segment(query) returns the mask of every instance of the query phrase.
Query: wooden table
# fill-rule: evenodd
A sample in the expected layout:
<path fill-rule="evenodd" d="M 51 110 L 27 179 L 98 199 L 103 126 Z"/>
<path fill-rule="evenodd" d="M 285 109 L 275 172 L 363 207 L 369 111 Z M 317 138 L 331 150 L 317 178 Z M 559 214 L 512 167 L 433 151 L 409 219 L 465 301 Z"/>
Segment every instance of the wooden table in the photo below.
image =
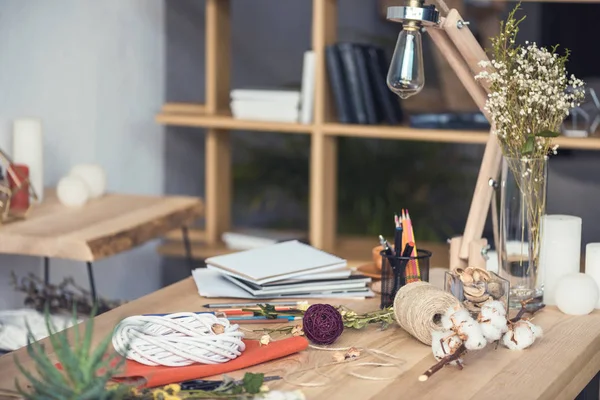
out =
<path fill-rule="evenodd" d="M 398 379 L 382 381 L 368 381 L 346 375 L 344 371 L 353 363 L 342 364 L 326 370 L 333 378 L 332 383 L 324 387 L 300 388 L 309 399 L 345 400 L 350 399 L 472 399 L 476 400 L 507 399 L 527 400 L 532 399 L 574 399 L 600 370 L 600 310 L 582 317 L 566 316 L 551 306 L 535 316 L 535 322 L 544 328 L 545 337 L 525 351 L 511 351 L 502 347 L 496 350 L 489 348 L 465 355 L 465 368 L 461 371 L 451 367 L 444 368 L 425 382 L 419 382 L 417 378 L 434 363 L 430 348 L 416 341 L 395 324 L 383 332 L 372 326 L 360 331 L 346 330 L 334 347 L 352 346 L 379 349 L 398 356 L 406 361 L 404 372 Z M 98 343 L 123 317 L 145 313 L 164 313 L 182 311 L 199 311 L 207 300 L 199 296 L 193 280 L 189 278 L 108 312 L 96 318 L 94 343 Z M 298 354 L 230 374 L 235 377 L 241 377 L 245 371 L 277 374 L 330 362 L 332 352 L 309 349 Z M 0 388 L 13 389 L 15 377 L 20 376 L 13 360 L 13 353 L 0 357 Z M 331 301 L 332 304 L 344 304 L 358 311 L 372 311 L 378 307 L 378 298 L 368 300 L 340 302 Z M 362 373 L 381 376 L 385 374 L 396 375 L 399 371 L 394 368 L 384 368 L 377 371 L 366 369 Z M 299 388 L 283 381 L 269 382 L 270 389 L 294 390 Z M 27 368 L 33 368 L 24 348 L 14 352 Z M 211 299 L 210 303 L 232 301 L 231 299 Z M 318 379 L 314 374 L 293 378 Z M 52 354 L 51 346 L 47 344 L 48 351 Z M 250 330 L 253 325 L 243 325 Z"/>
<path fill-rule="evenodd" d="M 148 241 L 159 237 L 175 229 L 183 229 L 184 240 L 187 235 L 187 227 L 203 213 L 203 203 L 200 198 L 177 196 L 147 196 L 109 193 L 99 198 L 92 200 L 80 208 L 70 208 L 62 205 L 58 200 L 54 190 L 48 190 L 42 203 L 33 207 L 26 219 L 0 226 L 0 253 L 40 256 L 44 258 L 44 270 L 45 282 L 49 281 L 49 258 L 60 258 L 86 262 L 88 267 L 92 295 L 95 299 L 95 287 L 92 269 L 92 262 L 129 250 Z"/>

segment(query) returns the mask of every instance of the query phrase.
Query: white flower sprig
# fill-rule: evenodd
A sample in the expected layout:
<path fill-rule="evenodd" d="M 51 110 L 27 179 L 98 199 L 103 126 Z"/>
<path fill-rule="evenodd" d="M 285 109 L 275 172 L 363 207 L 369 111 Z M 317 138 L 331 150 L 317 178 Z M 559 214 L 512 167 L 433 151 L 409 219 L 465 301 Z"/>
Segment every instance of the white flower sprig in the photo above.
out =
<path fill-rule="evenodd" d="M 519 158 L 538 158 L 557 153 L 558 146 L 552 143 L 552 138 L 558 136 L 557 130 L 572 108 L 578 106 L 584 97 L 584 83 L 572 74 L 569 78 L 566 69 L 569 52 L 562 56 L 557 53 L 558 46 L 548 49 L 540 47 L 535 43 L 526 42 L 524 47 L 515 45 L 519 24 L 524 18 L 518 21 L 513 18 L 518 6 L 510 14 L 506 23 L 502 25 L 500 35 L 492 39 L 494 54 L 492 61 L 482 61 L 478 64 L 482 69 L 474 78 L 484 81 L 490 89 L 485 109 L 489 112 L 493 129 L 499 140 L 505 156 Z"/>

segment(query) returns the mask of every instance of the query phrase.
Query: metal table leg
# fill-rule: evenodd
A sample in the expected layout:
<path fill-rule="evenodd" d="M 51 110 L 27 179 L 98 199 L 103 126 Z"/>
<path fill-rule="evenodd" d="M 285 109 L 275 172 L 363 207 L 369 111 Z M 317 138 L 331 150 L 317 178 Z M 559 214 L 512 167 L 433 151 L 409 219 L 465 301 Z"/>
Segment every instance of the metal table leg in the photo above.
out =
<path fill-rule="evenodd" d="M 190 270 L 194 270 L 194 263 L 189 236 L 189 232 L 187 227 L 183 225 L 182 229 L 182 233 L 185 250 L 186 256 Z"/>
<path fill-rule="evenodd" d="M 49 257 L 44 257 L 44 281 L 45 285 L 49 285 L 50 280 L 49 275 L 50 271 L 49 270 Z"/>
<path fill-rule="evenodd" d="M 97 304 L 97 297 L 95 283 L 94 274 L 93 276 L 92 262 L 87 262 L 87 268 L 90 287 L 90 291 L 93 303 L 93 304 Z"/>

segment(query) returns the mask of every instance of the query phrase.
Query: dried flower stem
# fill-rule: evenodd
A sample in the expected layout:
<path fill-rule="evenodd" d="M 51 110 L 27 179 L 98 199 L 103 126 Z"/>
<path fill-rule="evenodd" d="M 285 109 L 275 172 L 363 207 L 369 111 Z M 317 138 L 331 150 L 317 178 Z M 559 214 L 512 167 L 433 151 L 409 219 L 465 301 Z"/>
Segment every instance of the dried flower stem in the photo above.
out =
<path fill-rule="evenodd" d="M 558 130 L 565 117 L 569 115 L 570 109 L 579 105 L 585 94 L 583 82 L 572 75 L 568 76 L 566 69 L 569 53 L 567 49 L 564 55 L 557 54 L 558 46 L 547 49 L 526 41 L 524 46 L 517 45 L 516 40 L 520 23 L 526 18 L 516 19 L 515 14 L 521 8 L 518 4 L 508 16 L 506 22 L 501 22 L 499 36 L 492 38 L 493 61 L 480 61 L 481 70 L 474 78 L 488 82 L 490 90 L 485 108 L 489 112 L 494 134 L 497 136 L 503 153 L 513 174 L 522 199 L 521 203 L 527 207 L 522 216 L 521 230 L 521 243 L 529 243 L 529 268 L 537 268 L 539 255 L 541 218 L 545 209 L 545 160 L 548 155 L 555 154 L 558 146 L 553 143 L 553 138 L 559 135 Z"/>

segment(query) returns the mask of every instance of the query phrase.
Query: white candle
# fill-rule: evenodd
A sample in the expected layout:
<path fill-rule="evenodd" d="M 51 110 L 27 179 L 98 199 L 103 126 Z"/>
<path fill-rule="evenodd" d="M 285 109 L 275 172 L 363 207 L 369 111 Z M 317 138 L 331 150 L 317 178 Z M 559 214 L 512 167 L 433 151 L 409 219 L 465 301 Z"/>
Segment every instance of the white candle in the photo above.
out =
<path fill-rule="evenodd" d="M 585 273 L 593 278 L 600 288 L 600 243 L 590 243 L 586 245 L 585 260 Z M 600 309 L 600 299 L 595 307 Z"/>
<path fill-rule="evenodd" d="M 13 128 L 13 145 L 12 158 L 14 163 L 19 164 L 26 164 L 29 168 L 29 174 L 30 182 L 40 201 L 43 199 L 43 192 L 44 188 L 43 181 L 43 140 L 41 120 L 33 118 L 22 118 L 14 121 Z"/>
<path fill-rule="evenodd" d="M 540 274 L 544 287 L 543 302 L 548 305 L 556 305 L 555 295 L 558 282 L 566 275 L 580 272 L 581 240 L 582 219 L 580 217 L 564 215 L 544 215 L 542 223 L 542 237 L 540 259 Z"/>

